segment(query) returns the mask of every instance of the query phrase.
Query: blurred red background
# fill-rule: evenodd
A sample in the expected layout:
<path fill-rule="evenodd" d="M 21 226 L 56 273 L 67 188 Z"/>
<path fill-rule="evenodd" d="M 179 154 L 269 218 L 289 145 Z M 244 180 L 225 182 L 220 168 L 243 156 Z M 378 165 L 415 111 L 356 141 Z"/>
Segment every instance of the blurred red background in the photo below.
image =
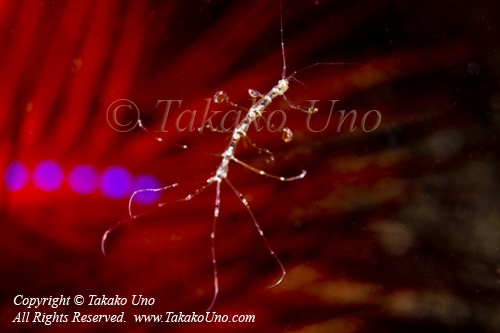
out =
<path fill-rule="evenodd" d="M 498 194 L 498 136 L 500 128 L 500 71 L 498 7 L 494 1 L 287 1 L 282 5 L 288 73 L 318 62 L 355 63 L 314 67 L 298 74 L 286 96 L 294 103 L 307 105 L 307 100 L 318 100 L 319 113 L 312 116 L 311 128 L 326 130 L 312 133 L 306 126 L 306 115 L 277 99 L 270 109 L 284 109 L 295 139 L 284 144 L 279 133 L 248 133 L 256 145 L 272 150 L 276 159 L 271 162 L 249 145 L 240 145 L 236 157 L 276 175 L 292 176 L 304 169 L 309 173 L 304 179 L 286 183 L 263 177 L 234 164 L 230 166 L 229 179 L 246 196 L 271 245 L 289 272 L 281 285 L 267 290 L 280 276 L 280 270 L 257 233 L 246 210 L 227 186 L 223 186 L 216 241 L 221 292 L 213 310 L 220 314 L 256 314 L 255 324 L 133 324 L 133 314 L 161 314 L 167 311 L 205 312 L 213 293 L 210 242 L 215 192 L 214 186 L 188 202 L 176 202 L 213 174 L 220 160 L 198 150 L 222 152 L 230 136 L 222 133 L 174 131 L 175 119 L 183 110 L 197 110 L 198 125 L 206 102 L 218 90 L 225 90 L 233 102 L 249 108 L 248 88 L 265 93 L 276 84 L 282 72 L 278 1 L 202 1 L 4 1 L 0 2 L 0 142 L 2 171 L 13 161 L 21 161 L 31 170 L 42 160 L 53 159 L 61 165 L 66 175 L 76 164 L 91 164 L 100 172 L 113 165 L 124 165 L 132 174 L 152 173 L 165 185 L 178 182 L 184 186 L 162 193 L 163 207 L 113 230 L 106 244 L 108 259 L 99 251 L 102 234 L 127 215 L 127 198 L 112 200 L 97 191 L 86 195 L 74 193 L 65 182 L 53 192 L 42 191 L 32 180 L 17 192 L 1 187 L 1 326 L 10 331 L 189 331 L 200 328 L 205 331 L 332 332 L 495 331 L 499 329 L 500 229 Z M 154 307 L 61 307 L 55 311 L 101 314 L 126 312 L 127 323 L 117 324 L 11 323 L 22 307 L 12 305 L 15 294 L 33 297 L 116 294 L 130 299 L 133 294 L 156 298 Z M 123 97 L 136 103 L 146 126 L 156 131 L 162 123 L 163 105 L 157 108 L 157 100 L 183 100 L 180 109 L 172 107 L 163 139 L 191 146 L 191 151 L 158 142 L 138 128 L 128 132 L 115 132 L 107 122 L 106 111 L 112 102 Z M 372 109 L 382 114 L 381 126 L 369 133 L 360 128 L 360 118 Z M 356 131 L 349 131 L 347 122 L 337 131 L 339 110 L 357 110 Z M 211 110 L 231 110 L 212 102 Z M 330 100 L 337 100 L 329 121 Z M 148 210 L 148 206 L 134 205 L 134 211 Z M 126 120 L 135 115 L 123 113 Z"/>

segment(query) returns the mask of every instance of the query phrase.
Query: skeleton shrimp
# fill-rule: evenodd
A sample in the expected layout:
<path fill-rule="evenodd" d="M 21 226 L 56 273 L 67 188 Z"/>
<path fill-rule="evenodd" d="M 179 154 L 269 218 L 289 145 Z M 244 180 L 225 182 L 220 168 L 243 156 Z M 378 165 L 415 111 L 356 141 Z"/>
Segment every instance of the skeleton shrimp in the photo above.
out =
<path fill-rule="evenodd" d="M 293 177 L 276 176 L 254 167 L 242 161 L 235 157 L 236 148 L 242 138 L 247 138 L 247 133 L 250 127 L 251 123 L 262 117 L 265 110 L 277 96 L 282 96 L 290 107 L 308 113 L 314 113 L 319 110 L 312 106 L 308 108 L 294 105 L 286 98 L 285 93 L 289 88 L 289 82 L 296 75 L 298 70 L 287 76 L 283 35 L 283 28 L 282 5 L 280 1 L 280 29 L 281 35 L 282 71 L 281 79 L 269 92 L 263 95 L 252 89 L 247 90 L 252 98 L 258 98 L 251 106 L 245 116 L 234 129 L 229 143 L 222 154 L 213 154 L 222 158 L 214 175 L 206 180 L 206 184 L 180 200 L 188 201 L 214 183 L 216 188 L 212 230 L 210 235 L 214 286 L 214 293 L 207 312 L 214 306 L 219 292 L 219 287 L 217 265 L 215 249 L 215 239 L 216 223 L 219 216 L 220 206 L 220 190 L 222 182 L 226 182 L 246 208 L 260 236 L 264 242 L 269 252 L 278 264 L 281 270 L 281 277 L 273 284 L 269 288 L 279 285 L 285 277 L 286 273 L 284 265 L 271 247 L 251 209 L 249 203 L 235 186 L 228 180 L 229 163 L 234 162 L 248 169 L 261 175 L 283 181 L 292 181 L 304 178 L 306 174 L 305 170 Z M 101 250 L 106 257 L 105 242 L 110 232 L 124 222 L 131 219 L 135 219 L 149 212 L 147 211 L 133 216 L 131 207 L 134 197 L 141 192 L 152 191 L 156 192 L 179 186 L 178 182 L 164 187 L 152 189 L 141 189 L 133 192 L 129 200 L 129 212 L 130 218 L 119 222 L 104 232 L 101 243 Z M 239 106 L 230 101 L 226 93 L 222 91 L 217 91 L 212 99 L 217 103 L 227 103 L 238 108 Z M 288 142 L 292 140 L 292 131 L 287 128 L 282 128 L 283 141 Z M 142 123 L 139 118 L 138 125 L 145 131 L 152 134 Z M 167 142 L 183 149 L 189 149 L 186 145 Z M 269 150 L 257 147 L 250 141 L 252 146 L 267 153 L 272 156 Z M 164 141 L 162 138 L 154 137 L 159 141 Z M 160 207 L 165 204 L 161 202 Z M 313 67 L 309 66 L 303 69 Z"/>

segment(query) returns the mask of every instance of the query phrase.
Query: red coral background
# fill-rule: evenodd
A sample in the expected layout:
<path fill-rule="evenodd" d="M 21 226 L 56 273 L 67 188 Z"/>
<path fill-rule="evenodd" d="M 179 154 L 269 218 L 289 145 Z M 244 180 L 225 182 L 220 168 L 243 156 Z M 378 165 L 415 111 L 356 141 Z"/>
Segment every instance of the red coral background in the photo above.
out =
<path fill-rule="evenodd" d="M 318 100 L 319 113 L 312 116 L 310 127 L 325 131 L 308 131 L 305 114 L 277 99 L 269 109 L 286 110 L 286 123 L 295 135 L 291 143 L 283 142 L 279 133 L 248 133 L 255 143 L 274 152 L 274 161 L 247 144 L 238 147 L 237 156 L 252 165 L 278 175 L 291 176 L 307 170 L 306 178 L 289 183 L 266 178 L 232 163 L 228 177 L 247 198 L 269 241 L 289 272 L 281 285 L 267 290 L 279 277 L 281 272 L 256 231 L 246 209 L 226 185 L 221 188 L 221 215 L 217 225 L 216 247 L 221 291 L 213 310 L 220 314 L 255 314 L 255 324 L 134 324 L 132 314 L 161 314 L 167 311 L 203 313 L 210 303 L 213 291 L 210 244 L 215 188 L 210 188 L 189 202 L 176 202 L 213 174 L 220 159 L 198 150 L 222 152 L 228 141 L 228 134 L 173 131 L 176 117 L 182 110 L 197 110 L 197 125 L 207 98 L 224 89 L 235 103 L 249 107 L 248 88 L 267 92 L 281 76 L 279 1 L 1 1 L 0 5 L 0 163 L 2 170 L 15 159 L 31 168 L 47 157 L 58 161 L 66 172 L 79 163 L 90 163 L 100 171 L 119 163 L 135 174 L 152 173 L 164 184 L 179 182 L 184 186 L 163 193 L 161 201 L 168 204 L 114 230 L 106 244 L 108 259 L 99 251 L 102 233 L 127 216 L 127 200 L 109 200 L 98 192 L 87 195 L 74 194 L 65 183 L 55 192 L 44 192 L 31 184 L 12 194 L 3 185 L 0 196 L 2 270 L 0 315 L 2 331 L 121 331 L 130 332 L 182 331 L 351 332 L 491 332 L 499 330 L 500 219 L 497 135 L 500 130 L 500 54 L 498 5 L 493 1 L 293 1 L 282 4 L 288 73 L 318 62 L 352 63 L 320 66 L 299 72 L 286 96 L 295 104 L 307 104 L 307 100 Z M 12 303 L 19 293 L 28 297 L 100 295 L 128 297 L 128 306 L 73 306 L 37 309 L 46 313 L 114 314 L 126 311 L 126 324 L 11 323 L 19 311 L 29 311 Z M 158 129 L 164 113 L 157 100 L 182 100 L 182 107 L 173 109 L 163 139 L 192 146 L 190 151 L 156 141 L 138 128 L 128 132 L 116 132 L 107 123 L 106 112 L 111 102 L 122 97 L 136 102 L 147 127 Z M 361 117 L 371 110 L 378 110 L 383 117 L 377 129 L 369 133 L 361 129 Z M 347 122 L 338 130 L 339 110 L 357 110 L 356 130 L 350 131 Z M 132 306 L 129 301 L 134 294 L 155 298 L 154 306 Z M 211 110 L 228 110 L 232 108 L 211 104 Z M 337 100 L 330 119 L 331 100 Z M 138 212 L 149 207 L 133 205 Z"/>

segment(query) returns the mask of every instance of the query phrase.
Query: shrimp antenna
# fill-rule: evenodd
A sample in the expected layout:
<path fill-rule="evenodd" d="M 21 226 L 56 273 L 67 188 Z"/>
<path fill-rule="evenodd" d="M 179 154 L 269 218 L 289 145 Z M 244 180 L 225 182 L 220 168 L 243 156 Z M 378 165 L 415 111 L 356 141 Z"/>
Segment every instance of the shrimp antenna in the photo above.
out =
<path fill-rule="evenodd" d="M 281 42 L 282 60 L 283 64 L 282 75 L 282 79 L 285 79 L 286 77 L 286 62 L 284 45 L 283 26 L 283 17 L 282 0 L 280 0 L 280 30 Z"/>

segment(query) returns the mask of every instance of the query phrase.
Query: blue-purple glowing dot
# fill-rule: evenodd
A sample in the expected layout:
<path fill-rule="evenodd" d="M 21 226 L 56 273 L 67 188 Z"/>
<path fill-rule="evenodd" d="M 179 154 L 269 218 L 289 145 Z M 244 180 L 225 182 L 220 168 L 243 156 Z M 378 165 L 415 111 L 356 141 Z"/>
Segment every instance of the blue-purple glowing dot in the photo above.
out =
<path fill-rule="evenodd" d="M 7 167 L 5 171 L 4 178 L 7 189 L 12 192 L 20 190 L 29 182 L 29 169 L 22 163 L 18 161 L 12 161 Z"/>
<path fill-rule="evenodd" d="M 161 183 L 154 175 L 148 174 L 144 174 L 135 177 L 134 182 L 133 190 L 150 189 L 158 189 L 164 186 Z M 160 199 L 161 195 L 161 191 L 142 191 L 144 192 L 137 193 L 134 198 L 134 202 L 145 205 L 155 203 Z"/>
<path fill-rule="evenodd" d="M 99 187 L 102 194 L 107 197 L 113 199 L 120 199 L 130 194 L 132 190 L 132 176 L 128 170 L 122 166 L 117 165 L 106 168 L 101 175 Z"/>
<path fill-rule="evenodd" d="M 33 179 L 35 186 L 45 191 L 54 191 L 60 187 L 64 179 L 64 172 L 62 168 L 56 161 L 52 160 L 45 160 L 38 163 L 35 167 L 33 171 Z"/>
<path fill-rule="evenodd" d="M 85 164 L 75 166 L 69 173 L 67 181 L 70 188 L 75 192 L 81 194 L 88 194 L 92 192 L 97 188 L 98 184 L 98 180 L 99 174 L 97 170 L 93 166 Z"/>

